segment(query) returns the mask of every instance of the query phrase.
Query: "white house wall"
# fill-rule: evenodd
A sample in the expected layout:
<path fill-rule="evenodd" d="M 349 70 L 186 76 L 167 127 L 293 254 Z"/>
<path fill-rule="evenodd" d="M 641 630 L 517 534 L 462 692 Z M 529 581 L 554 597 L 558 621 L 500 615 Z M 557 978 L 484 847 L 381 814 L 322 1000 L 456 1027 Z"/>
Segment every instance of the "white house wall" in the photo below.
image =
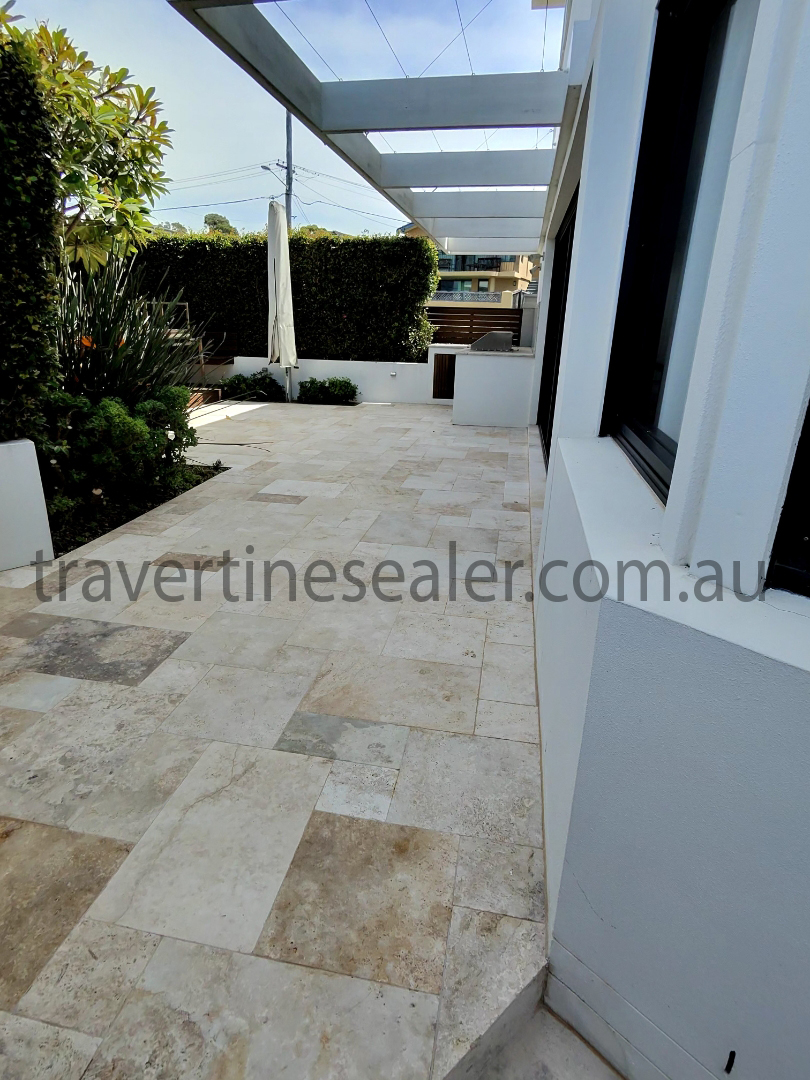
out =
<path fill-rule="evenodd" d="M 806 1003 L 810 998 L 810 957 L 804 899 L 810 892 L 810 616 L 810 601 L 773 592 L 749 604 L 726 592 L 722 601 L 699 603 L 693 595 L 697 559 L 717 560 L 729 576 L 733 559 L 767 562 L 810 389 L 810 224 L 804 196 L 810 184 L 806 118 L 810 111 L 810 4 L 805 0 L 762 0 L 703 310 L 672 489 L 665 509 L 613 440 L 599 434 L 656 15 L 654 0 L 603 0 L 595 24 L 589 107 L 541 549 L 542 561 L 568 560 L 570 569 L 550 571 L 547 587 L 570 595 L 562 604 L 539 595 L 536 612 L 550 937 L 549 1005 L 595 1045 L 629 1080 L 704 1080 L 722 1076 L 732 1050 L 737 1054 L 731 1077 L 745 1080 L 804 1080 L 810 1055 Z M 662 561 L 671 575 L 672 599 L 631 589 L 620 602 L 614 574 L 618 560 Z M 572 595 L 570 568 L 593 558 L 614 571 L 611 591 L 590 605 Z M 547 279 L 554 261 L 549 244 L 542 274 Z M 558 221 L 563 204 L 546 208 Z"/>

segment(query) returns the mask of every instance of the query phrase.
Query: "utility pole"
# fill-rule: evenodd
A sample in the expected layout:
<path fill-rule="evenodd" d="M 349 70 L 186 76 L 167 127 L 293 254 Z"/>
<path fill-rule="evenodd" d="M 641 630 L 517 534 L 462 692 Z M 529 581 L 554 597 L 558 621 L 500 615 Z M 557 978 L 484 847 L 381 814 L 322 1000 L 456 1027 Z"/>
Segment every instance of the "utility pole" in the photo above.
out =
<path fill-rule="evenodd" d="M 292 220 L 293 165 L 292 144 L 292 113 L 287 109 L 286 116 L 286 183 L 285 200 L 286 216 L 288 228 L 291 228 Z"/>

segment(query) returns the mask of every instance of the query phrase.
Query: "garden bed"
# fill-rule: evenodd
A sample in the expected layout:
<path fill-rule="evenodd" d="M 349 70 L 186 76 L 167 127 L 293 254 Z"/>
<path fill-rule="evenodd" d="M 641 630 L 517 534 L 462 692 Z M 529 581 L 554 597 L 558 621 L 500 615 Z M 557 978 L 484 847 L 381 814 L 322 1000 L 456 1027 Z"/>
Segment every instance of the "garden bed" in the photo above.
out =
<path fill-rule="evenodd" d="M 98 497 L 73 510 L 69 516 L 53 512 L 50 516 L 50 525 L 55 559 L 74 550 L 162 505 L 225 470 L 223 465 L 196 465 L 186 464 L 177 471 L 172 490 L 138 504 L 128 501 L 124 497 L 120 499 Z"/>

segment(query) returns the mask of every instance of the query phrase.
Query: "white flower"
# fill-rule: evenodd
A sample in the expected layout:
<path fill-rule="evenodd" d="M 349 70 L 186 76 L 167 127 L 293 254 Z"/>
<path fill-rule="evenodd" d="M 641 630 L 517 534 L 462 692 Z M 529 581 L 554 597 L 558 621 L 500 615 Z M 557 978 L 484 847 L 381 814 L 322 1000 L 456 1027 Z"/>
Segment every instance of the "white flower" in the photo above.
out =
<path fill-rule="evenodd" d="M 50 464 L 55 465 L 57 464 L 57 460 L 55 459 L 50 459 Z"/>
<path fill-rule="evenodd" d="M 174 440 L 176 436 L 174 431 L 172 430 L 167 430 L 167 437 L 170 441 Z"/>
<path fill-rule="evenodd" d="M 101 495 L 103 490 L 104 489 L 98 488 L 94 488 L 93 490 L 92 488 L 92 493 L 97 496 Z"/>

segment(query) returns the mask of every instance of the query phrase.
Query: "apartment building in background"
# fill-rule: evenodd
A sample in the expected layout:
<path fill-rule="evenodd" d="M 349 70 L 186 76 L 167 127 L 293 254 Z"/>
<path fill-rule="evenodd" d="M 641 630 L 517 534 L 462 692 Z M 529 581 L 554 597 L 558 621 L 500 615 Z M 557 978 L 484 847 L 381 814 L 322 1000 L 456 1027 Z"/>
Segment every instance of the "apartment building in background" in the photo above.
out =
<path fill-rule="evenodd" d="M 468 254 L 449 254 L 439 251 L 440 284 L 430 302 L 430 306 L 442 306 L 479 303 L 498 304 L 508 307 L 516 306 L 515 294 L 536 291 L 539 261 L 525 254 L 484 255 Z M 428 234 L 421 225 L 411 222 L 397 230 L 404 236 L 424 236 Z"/>

